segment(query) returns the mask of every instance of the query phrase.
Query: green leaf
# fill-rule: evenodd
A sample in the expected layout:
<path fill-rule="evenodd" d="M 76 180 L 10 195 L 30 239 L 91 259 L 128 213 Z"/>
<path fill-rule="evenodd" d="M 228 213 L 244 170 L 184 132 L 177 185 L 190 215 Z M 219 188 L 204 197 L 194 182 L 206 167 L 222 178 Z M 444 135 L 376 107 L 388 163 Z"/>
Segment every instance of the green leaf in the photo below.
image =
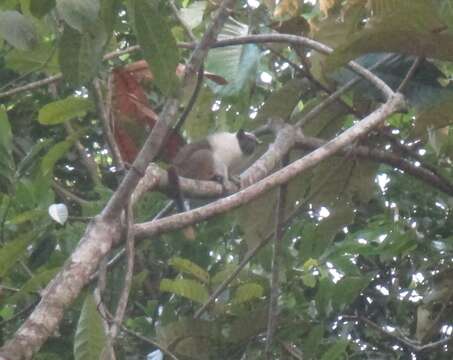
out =
<path fill-rule="evenodd" d="M 42 270 L 34 274 L 34 276 L 27 280 L 23 286 L 21 287 L 20 291 L 16 293 L 8 299 L 8 303 L 17 303 L 25 300 L 28 294 L 35 293 L 33 292 L 38 292 L 44 288 L 53 278 L 60 269 L 60 266 L 55 268 Z"/>
<path fill-rule="evenodd" d="M 99 0 L 56 0 L 56 4 L 58 12 L 68 25 L 80 32 L 82 32 L 87 29 L 94 25 L 97 19 L 100 8 L 100 4 Z"/>
<path fill-rule="evenodd" d="M 52 173 L 56 162 L 66 154 L 74 143 L 66 140 L 58 143 L 53 146 L 43 158 L 41 164 L 41 169 L 44 175 L 47 175 Z"/>
<path fill-rule="evenodd" d="M 302 231 L 302 240 L 299 249 L 299 254 L 301 261 L 305 261 L 311 258 L 315 259 L 319 258 L 332 243 L 337 233 L 341 231 L 343 227 L 349 225 L 354 218 L 353 208 L 347 207 L 343 207 L 343 204 L 337 204 L 335 211 L 328 217 L 316 224 L 307 224 Z"/>
<path fill-rule="evenodd" d="M 266 328 L 268 313 L 267 307 L 263 306 L 253 307 L 245 312 L 242 316 L 238 317 L 233 321 L 231 325 L 231 329 L 228 335 L 228 340 L 234 343 L 244 343 L 248 340 L 254 337 L 263 332 Z"/>
<path fill-rule="evenodd" d="M 180 9 L 180 15 L 184 22 L 190 29 L 194 29 L 196 27 L 201 24 L 203 17 L 204 12 L 206 8 L 206 1 L 198 1 L 191 3 L 188 7 Z"/>
<path fill-rule="evenodd" d="M 20 13 L 16 11 L 2 11 L 0 14 L 0 38 L 5 39 L 8 43 L 17 48 L 23 50 L 30 50 L 37 42 L 37 36 L 35 28 L 31 20 Z"/>
<path fill-rule="evenodd" d="M 75 360 L 97 360 L 101 358 L 101 355 L 106 344 L 106 335 L 104 331 L 103 322 L 101 317 L 97 309 L 97 306 L 94 298 L 92 294 L 88 294 L 85 299 L 79 319 L 74 340 L 74 356 Z"/>
<path fill-rule="evenodd" d="M 133 0 L 133 19 L 138 42 L 143 50 L 145 59 L 149 65 L 151 71 L 155 77 L 155 82 L 158 88 L 166 95 L 175 95 L 178 88 L 179 81 L 175 73 L 178 62 L 179 55 L 175 40 L 171 32 L 170 27 L 165 18 L 158 12 L 156 1 L 151 2 L 140 0 Z"/>
<path fill-rule="evenodd" d="M 31 147 L 27 153 L 22 159 L 17 166 L 16 174 L 17 178 L 23 176 L 27 171 L 31 171 L 39 162 L 38 157 L 40 157 L 42 151 L 46 148 L 52 143 L 52 139 L 45 139 L 47 140 L 37 142 Z"/>
<path fill-rule="evenodd" d="M 237 265 L 235 264 L 226 264 L 224 268 L 218 271 L 215 275 L 211 277 L 211 283 L 212 285 L 216 285 L 221 283 L 231 276 L 231 274 L 237 270 Z M 246 270 L 242 269 L 240 273 L 234 278 L 236 279 L 232 281 L 231 285 L 234 286 L 246 271 Z"/>
<path fill-rule="evenodd" d="M 193 301 L 200 303 L 204 303 L 208 299 L 209 295 L 207 289 L 200 283 L 194 280 L 186 279 L 178 279 L 174 280 L 168 279 L 162 279 L 160 286 L 160 290 L 170 292 L 187 298 Z"/>
<path fill-rule="evenodd" d="M 35 232 L 30 232 L 16 238 L 12 240 L 2 247 L 0 249 L 0 277 L 4 277 L 8 272 L 15 264 L 18 259 L 26 252 L 27 248 L 32 241 L 35 235 Z"/>
<path fill-rule="evenodd" d="M 189 274 L 193 276 L 205 284 L 209 283 L 209 274 L 203 269 L 196 264 L 187 259 L 185 259 L 178 257 L 174 257 L 169 260 L 169 265 L 181 272 Z"/>
<path fill-rule="evenodd" d="M 445 25 L 438 15 L 435 6 L 430 2 L 424 0 L 396 1 L 397 6 L 394 6 L 391 12 L 385 12 L 380 16 L 373 17 L 365 29 L 348 38 L 345 44 L 338 47 L 326 60 L 326 71 L 332 70 L 365 53 L 385 52 L 394 53 L 400 53 L 451 61 L 453 57 L 452 45 L 453 41 L 453 35 L 441 30 Z"/>
<path fill-rule="evenodd" d="M 53 125 L 62 123 L 69 120 L 73 118 L 85 116 L 88 110 L 92 109 L 92 104 L 90 100 L 86 98 L 72 96 L 61 100 L 55 101 L 51 103 L 47 104 L 39 110 L 38 120 L 40 124 L 47 125 Z"/>
<path fill-rule="evenodd" d="M 87 33 L 82 34 L 66 25 L 60 43 L 58 57 L 61 70 L 65 79 L 74 85 L 84 84 L 93 78 L 98 73 L 102 58 L 102 50 L 105 43 L 105 30 L 98 28 L 98 32 L 94 35 Z"/>
<path fill-rule="evenodd" d="M 9 185 L 13 184 L 14 180 L 15 165 L 14 160 L 12 154 L 12 134 L 10 124 L 7 115 L 6 109 L 2 106 L 0 106 L 0 186 L 3 181 Z"/>
<path fill-rule="evenodd" d="M 217 85 L 209 82 L 210 86 L 213 88 L 214 92 L 222 96 L 236 96 L 249 89 L 250 85 L 255 82 L 257 74 L 258 64 L 261 54 L 260 50 L 256 45 L 250 44 L 249 45 L 233 46 L 211 50 L 209 53 L 206 66 L 207 70 L 223 77 L 228 81 L 228 85 Z"/>
<path fill-rule="evenodd" d="M 349 344 L 349 342 L 345 341 L 338 341 L 333 345 L 325 352 L 321 358 L 321 360 L 331 360 L 344 359 L 344 356 L 347 348 Z"/>
<path fill-rule="evenodd" d="M 237 288 L 233 299 L 233 303 L 235 304 L 239 304 L 243 303 L 248 302 L 251 300 L 259 298 L 263 295 L 264 290 L 262 286 L 256 283 L 249 283 L 241 285 Z"/>
<path fill-rule="evenodd" d="M 271 93 L 271 94 L 259 111 L 254 121 L 267 121 L 269 118 L 274 117 L 281 118 L 285 120 L 289 117 L 300 100 L 300 96 L 307 84 L 305 80 L 299 78 L 295 78 L 287 82 L 279 89 Z"/>
<path fill-rule="evenodd" d="M 41 18 L 51 11 L 55 6 L 57 1 L 53 0 L 30 0 L 30 11 L 32 15 L 38 18 Z"/>
<path fill-rule="evenodd" d="M 211 110 L 213 104 L 215 100 L 214 95 L 209 88 L 206 87 L 201 89 L 200 93 L 194 106 L 188 117 L 185 122 L 184 126 L 184 130 L 187 131 L 187 135 L 192 139 L 200 139 L 206 136 L 211 128 L 212 125 L 215 124 L 214 118 L 214 114 Z"/>
<path fill-rule="evenodd" d="M 178 359 L 188 359 L 206 360 L 210 359 L 209 355 L 214 349 L 214 342 L 219 340 L 221 337 L 219 326 L 215 322 L 185 318 L 159 326 L 157 330 L 157 338 L 159 343 L 167 347 L 171 347 L 173 352 L 177 355 Z"/>
<path fill-rule="evenodd" d="M 441 101 L 434 104 L 423 110 L 418 114 L 416 116 L 415 126 L 412 131 L 412 135 L 416 137 L 427 136 L 428 132 L 431 128 L 434 129 L 439 129 L 445 127 L 449 125 L 453 122 L 453 96 L 449 96 Z"/>
<path fill-rule="evenodd" d="M 12 133 L 10 124 L 7 115 L 6 109 L 2 105 L 0 108 L 0 146 L 3 148 L 10 154 L 12 153 Z"/>
<path fill-rule="evenodd" d="M 310 359 L 315 359 L 316 353 L 323 341 L 324 335 L 324 325 L 316 325 L 310 329 L 308 336 L 303 339 L 304 350 L 304 354 Z"/>
<path fill-rule="evenodd" d="M 344 276 L 339 282 L 335 284 L 333 291 L 333 295 L 332 299 L 334 304 L 341 307 L 349 304 L 353 302 L 363 289 L 369 284 L 370 280 L 369 278 L 360 276 Z"/>
<path fill-rule="evenodd" d="M 10 52 L 5 56 L 6 66 L 15 71 L 21 73 L 27 73 L 32 71 L 41 70 L 51 74 L 56 74 L 59 70 L 56 53 L 49 43 L 41 43 L 29 51 L 25 51 L 16 49 Z"/>
<path fill-rule="evenodd" d="M 45 211 L 41 209 L 31 209 L 33 210 L 28 210 L 17 215 L 16 215 L 7 222 L 9 224 L 19 225 L 30 221 L 36 220 L 45 215 L 47 215 Z"/>
<path fill-rule="evenodd" d="M 305 286 L 312 288 L 314 288 L 316 285 L 317 281 L 317 277 L 311 274 L 306 274 L 302 276 L 302 280 Z"/>
<path fill-rule="evenodd" d="M 117 19 L 118 5 L 120 4 L 120 0 L 100 0 L 100 18 L 104 27 L 107 39 L 106 40 L 108 41 L 112 35 L 116 19 Z"/>
<path fill-rule="evenodd" d="M 73 144 L 83 131 L 79 131 L 70 136 L 65 140 L 58 143 L 51 147 L 47 153 L 43 158 L 41 162 L 41 170 L 44 176 L 46 176 L 52 173 L 56 162 L 64 156 L 69 150 Z"/>

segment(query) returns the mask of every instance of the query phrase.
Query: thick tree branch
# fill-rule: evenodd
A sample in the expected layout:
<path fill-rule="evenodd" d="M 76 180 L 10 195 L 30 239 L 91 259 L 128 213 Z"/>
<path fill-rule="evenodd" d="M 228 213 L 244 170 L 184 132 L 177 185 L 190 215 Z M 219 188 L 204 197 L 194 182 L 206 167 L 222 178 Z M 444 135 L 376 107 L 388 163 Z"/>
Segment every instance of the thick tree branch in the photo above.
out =
<path fill-rule="evenodd" d="M 281 161 L 294 145 L 298 137 L 303 134 L 296 128 L 288 124 L 272 119 L 269 125 L 271 129 L 276 135 L 274 142 L 270 144 L 268 150 L 251 166 L 241 174 L 241 187 L 244 188 L 262 179 L 270 173 Z"/>

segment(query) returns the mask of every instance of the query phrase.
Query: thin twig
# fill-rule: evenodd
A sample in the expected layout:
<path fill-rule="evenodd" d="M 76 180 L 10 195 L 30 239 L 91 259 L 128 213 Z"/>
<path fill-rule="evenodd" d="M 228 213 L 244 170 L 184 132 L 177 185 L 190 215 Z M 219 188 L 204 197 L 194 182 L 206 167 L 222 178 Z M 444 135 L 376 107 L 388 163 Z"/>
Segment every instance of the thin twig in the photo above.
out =
<path fill-rule="evenodd" d="M 95 100 L 98 115 L 101 121 L 103 128 L 103 133 L 113 159 L 115 166 L 119 169 L 124 169 L 124 163 L 121 156 L 119 149 L 114 136 L 112 130 L 111 126 L 114 114 L 114 111 L 112 111 L 112 86 L 113 88 L 112 79 L 112 75 L 110 74 L 108 79 L 107 92 L 106 102 L 104 105 L 104 100 L 99 79 L 95 79 L 92 84 L 93 85 L 93 89 L 92 93 Z"/>
<path fill-rule="evenodd" d="M 173 0 L 169 0 L 170 7 L 171 7 L 174 14 L 177 19 L 181 25 L 188 35 L 191 40 L 192 41 L 196 41 L 196 38 L 190 27 L 188 25 L 180 15 L 179 11 L 175 4 Z"/>
<path fill-rule="evenodd" d="M 230 10 L 235 4 L 236 0 L 223 0 L 218 8 L 217 12 L 200 41 L 195 46 L 194 50 L 191 54 L 188 62 L 186 68 L 184 79 L 192 78 L 195 73 L 201 66 L 209 50 L 216 41 L 216 39 L 227 19 L 230 14 Z"/>
<path fill-rule="evenodd" d="M 303 355 L 302 351 L 297 348 L 292 344 L 288 342 L 286 342 L 280 341 L 281 344 L 284 350 L 293 357 L 297 360 L 303 360 Z"/>
<path fill-rule="evenodd" d="M 110 330 L 110 334 L 112 341 L 117 335 L 119 330 L 118 325 L 122 323 L 125 313 L 131 288 L 132 283 L 134 266 L 135 248 L 135 239 L 133 226 L 134 222 L 134 218 L 132 206 L 130 201 L 127 206 L 126 217 L 126 247 L 127 263 L 126 272 L 124 278 L 123 287 L 118 303 L 114 318 L 114 322 Z"/>
<path fill-rule="evenodd" d="M 197 100 L 201 90 L 203 84 L 204 78 L 204 68 L 203 63 L 198 70 L 196 84 L 192 94 L 183 112 L 177 121 L 174 127 L 174 131 L 178 134 L 180 130 L 185 121 L 188 117 L 194 106 Z"/>
<path fill-rule="evenodd" d="M 81 161 L 87 170 L 90 177 L 94 184 L 100 184 L 100 177 L 97 164 L 92 156 L 88 152 L 84 145 L 77 139 L 74 143 L 78 154 L 79 154 Z M 68 135 L 69 136 L 74 136 L 75 132 L 69 120 L 64 123 L 64 126 Z"/>
<path fill-rule="evenodd" d="M 65 188 L 65 187 L 55 180 L 52 180 L 51 185 L 54 190 L 62 197 L 75 202 L 76 203 L 80 205 L 85 206 L 90 204 L 90 201 L 84 199 Z"/>
<path fill-rule="evenodd" d="M 351 80 L 334 92 L 330 94 L 327 98 L 322 101 L 301 118 L 297 124 L 298 126 L 302 127 L 312 120 L 316 118 L 323 110 L 336 101 L 338 101 L 343 94 L 348 91 L 363 79 L 359 77 L 355 77 L 355 78 Z M 388 55 L 379 61 L 369 68 L 369 72 L 375 69 L 383 64 L 393 57 L 395 55 Z M 357 114 L 353 108 L 352 110 L 353 113 L 360 118 L 360 114 Z M 322 90 L 329 91 L 324 89 Z"/>
<path fill-rule="evenodd" d="M 397 89 L 397 92 L 403 92 L 414 75 L 420 64 L 423 62 L 424 58 L 422 57 L 417 57 L 413 62 L 405 77 Z"/>
<path fill-rule="evenodd" d="M 272 346 L 274 333 L 277 326 L 278 316 L 278 298 L 280 290 L 279 279 L 281 260 L 282 247 L 284 232 L 283 224 L 284 222 L 284 211 L 286 207 L 286 200 L 288 183 L 285 183 L 278 188 L 277 195 L 277 209 L 275 217 L 274 246 L 272 258 L 270 292 L 269 307 L 267 328 L 266 337 L 266 343 L 265 352 L 268 360 L 272 360 Z M 288 153 L 282 161 L 282 167 L 285 167 L 289 161 Z"/>

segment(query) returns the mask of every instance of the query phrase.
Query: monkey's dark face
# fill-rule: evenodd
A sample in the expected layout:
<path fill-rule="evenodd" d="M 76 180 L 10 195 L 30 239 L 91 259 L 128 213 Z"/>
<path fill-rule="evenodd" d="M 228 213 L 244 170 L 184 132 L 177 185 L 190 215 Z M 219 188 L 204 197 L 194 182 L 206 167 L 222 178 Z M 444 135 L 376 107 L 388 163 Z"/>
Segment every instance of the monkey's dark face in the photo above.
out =
<path fill-rule="evenodd" d="M 242 152 L 246 155 L 251 155 L 254 151 L 257 145 L 258 144 L 262 142 L 253 134 L 248 132 L 246 132 L 242 129 L 240 129 L 237 133 L 236 135 Z"/>

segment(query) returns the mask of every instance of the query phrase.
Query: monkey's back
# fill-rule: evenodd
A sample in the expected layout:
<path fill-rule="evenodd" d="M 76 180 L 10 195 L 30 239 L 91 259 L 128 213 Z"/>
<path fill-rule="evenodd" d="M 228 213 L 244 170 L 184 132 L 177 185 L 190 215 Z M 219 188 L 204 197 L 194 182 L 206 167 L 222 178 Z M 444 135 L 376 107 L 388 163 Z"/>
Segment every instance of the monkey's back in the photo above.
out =
<path fill-rule="evenodd" d="M 176 169 L 179 176 L 201 180 L 212 180 L 215 175 L 214 166 L 214 160 L 212 156 L 212 150 L 208 141 L 201 141 L 194 143 L 185 145 L 180 150 L 173 160 L 172 163 Z"/>

